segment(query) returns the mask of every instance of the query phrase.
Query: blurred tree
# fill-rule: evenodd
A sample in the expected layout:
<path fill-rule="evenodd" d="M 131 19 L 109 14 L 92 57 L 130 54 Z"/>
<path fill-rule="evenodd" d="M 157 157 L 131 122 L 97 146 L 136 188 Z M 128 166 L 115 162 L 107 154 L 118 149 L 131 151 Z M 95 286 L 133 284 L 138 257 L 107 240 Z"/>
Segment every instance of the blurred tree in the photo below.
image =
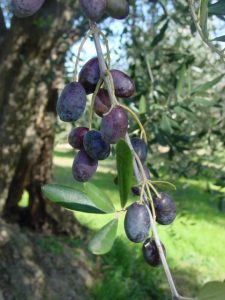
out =
<path fill-rule="evenodd" d="M 10 29 L 6 27 L 2 9 L 0 7 L 0 146 L 0 211 L 7 219 L 26 222 L 35 227 L 39 227 L 44 224 L 48 215 L 52 215 L 49 220 L 54 222 L 54 212 L 57 216 L 57 208 L 49 209 L 50 204 L 46 203 L 41 194 L 41 186 L 52 178 L 52 156 L 56 119 L 55 106 L 58 95 L 58 90 L 64 85 L 64 67 L 66 54 L 71 45 L 80 38 L 86 27 L 85 21 L 81 20 L 75 25 L 75 21 L 80 17 L 79 1 L 65 0 L 61 1 L 53 0 L 47 0 L 41 10 L 33 17 L 22 19 L 12 17 Z M 26 211 L 26 215 L 22 214 L 18 204 L 25 189 L 29 193 L 29 205 Z"/>
<path fill-rule="evenodd" d="M 204 46 L 194 25 L 187 2 L 183 0 L 176 1 L 154 0 L 138 0 L 133 3 L 133 11 L 132 18 L 128 19 L 124 33 L 128 35 L 125 45 L 127 52 L 130 73 L 135 80 L 137 91 L 134 98 L 128 102 L 140 115 L 148 134 L 149 146 L 153 153 L 161 159 L 170 160 L 167 164 L 174 173 L 186 176 L 194 175 L 205 169 L 202 163 L 212 158 L 216 152 L 223 150 L 225 138 L 224 97 L 224 65 L 217 54 Z M 207 37 L 211 40 L 224 31 L 224 19 L 221 20 L 221 11 L 214 12 L 208 16 L 208 27 L 204 25 Z M 196 1 L 194 10 L 201 15 L 202 11 L 199 6 L 202 1 Z M 218 49 L 222 49 L 222 44 L 217 44 Z M 134 124 L 133 128 L 134 132 L 138 129 Z"/>

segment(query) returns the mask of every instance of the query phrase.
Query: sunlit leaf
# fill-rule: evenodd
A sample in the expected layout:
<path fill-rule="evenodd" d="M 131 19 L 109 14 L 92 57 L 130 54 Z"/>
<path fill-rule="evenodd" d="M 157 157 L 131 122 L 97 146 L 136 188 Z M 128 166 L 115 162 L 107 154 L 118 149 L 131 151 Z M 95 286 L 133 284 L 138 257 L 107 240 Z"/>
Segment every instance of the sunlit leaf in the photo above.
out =
<path fill-rule="evenodd" d="M 87 195 L 97 207 L 106 212 L 111 213 L 115 212 L 115 208 L 113 204 L 110 199 L 102 189 L 101 190 L 96 186 L 93 184 L 89 182 L 88 182 L 84 184 L 84 188 L 85 192 Z"/>
<path fill-rule="evenodd" d="M 139 113 L 141 114 L 145 114 L 146 112 L 146 100 L 144 96 L 142 94 L 139 104 Z"/>
<path fill-rule="evenodd" d="M 224 76 L 224 74 L 220 75 L 214 79 L 198 86 L 193 89 L 192 94 L 199 93 L 199 92 L 203 92 L 211 88 L 221 81 L 221 80 Z"/>
<path fill-rule="evenodd" d="M 178 79 L 177 84 L 176 90 L 177 88 L 177 94 L 180 95 L 182 94 L 183 87 L 184 83 L 184 81 L 186 70 L 186 66 L 184 63 L 181 69 L 178 73 L 178 77 L 177 75 Z"/>
<path fill-rule="evenodd" d="M 117 169 L 118 173 L 118 183 L 120 195 L 121 206 L 123 207 L 126 205 L 128 198 L 129 193 L 132 186 L 133 170 L 132 166 L 133 156 L 131 151 L 129 147 L 125 141 L 121 140 L 117 143 L 116 150 Z"/>
<path fill-rule="evenodd" d="M 225 282 L 220 282 L 214 281 L 206 283 L 203 287 L 202 287 L 200 291 L 197 299 L 200 300 L 224 300 L 225 298 Z"/>
<path fill-rule="evenodd" d="M 114 243 L 116 237 L 118 225 L 118 219 L 114 219 L 108 223 L 102 228 L 97 233 L 89 243 L 88 247 L 90 251 L 94 254 L 98 255 L 102 255 L 105 254 L 110 251 Z"/>
<path fill-rule="evenodd" d="M 108 213 L 108 209 L 103 209 L 103 205 L 97 206 L 97 203 L 93 202 L 86 194 L 80 191 L 75 190 L 69 187 L 55 184 L 47 184 L 42 187 L 42 192 L 45 197 L 50 200 L 59 205 L 71 210 L 89 213 L 103 214 Z"/>

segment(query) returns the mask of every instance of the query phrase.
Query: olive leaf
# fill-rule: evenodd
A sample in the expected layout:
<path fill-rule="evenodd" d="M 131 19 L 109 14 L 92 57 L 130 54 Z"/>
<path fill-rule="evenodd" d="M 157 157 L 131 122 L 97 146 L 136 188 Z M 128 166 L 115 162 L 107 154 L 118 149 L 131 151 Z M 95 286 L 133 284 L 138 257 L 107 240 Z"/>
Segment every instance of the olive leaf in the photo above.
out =
<path fill-rule="evenodd" d="M 110 199 L 103 190 L 101 190 L 96 186 L 93 184 L 89 182 L 88 182 L 84 184 L 84 190 L 87 195 L 92 201 L 96 206 L 96 207 L 100 208 L 104 211 L 108 213 L 112 213 L 115 212 L 115 208 L 113 204 Z"/>
<path fill-rule="evenodd" d="M 174 191 L 176 190 L 176 186 L 169 182 L 165 181 L 151 181 L 154 186 L 163 191 Z"/>
<path fill-rule="evenodd" d="M 225 1 L 223 0 L 219 0 L 218 2 L 211 4 L 208 6 L 208 11 L 210 14 L 219 15 L 225 15 Z"/>
<path fill-rule="evenodd" d="M 206 0 L 201 0 L 200 7 L 200 25 L 202 29 L 202 31 L 205 37 L 208 37 L 207 25 L 208 13 L 208 2 L 210 1 Z"/>
<path fill-rule="evenodd" d="M 132 184 L 133 180 L 133 170 L 132 166 L 133 156 L 131 151 L 129 147 L 125 141 L 124 140 L 120 140 L 117 144 L 116 149 L 116 159 L 117 163 L 118 179 L 118 183 L 120 196 L 121 206 L 123 207 L 126 205 Z"/>
<path fill-rule="evenodd" d="M 225 282 L 221 282 L 213 281 L 205 284 L 201 289 L 198 295 L 198 300 L 221 300 L 225 299 Z"/>
<path fill-rule="evenodd" d="M 92 201 L 88 196 L 88 195 L 81 191 L 74 190 L 73 188 L 56 184 L 47 184 L 42 187 L 42 192 L 44 196 L 45 197 L 50 200 L 59 205 L 71 210 L 89 213 L 104 214 L 109 212 L 109 209 L 103 205 L 102 204 L 101 202 L 96 201 Z"/>
<path fill-rule="evenodd" d="M 114 219 L 108 223 L 98 231 L 91 241 L 89 243 L 88 247 L 90 251 L 94 254 L 98 255 L 102 255 L 105 254 L 110 251 L 114 243 L 116 237 L 118 225 L 118 219 Z"/>

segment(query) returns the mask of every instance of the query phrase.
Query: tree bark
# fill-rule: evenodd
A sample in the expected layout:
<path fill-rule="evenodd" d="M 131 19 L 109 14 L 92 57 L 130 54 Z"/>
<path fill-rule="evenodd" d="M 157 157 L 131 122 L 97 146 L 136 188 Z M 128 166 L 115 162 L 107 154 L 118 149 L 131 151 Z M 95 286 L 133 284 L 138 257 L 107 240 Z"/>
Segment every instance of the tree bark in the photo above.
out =
<path fill-rule="evenodd" d="M 58 95 L 58 91 L 63 85 L 65 56 L 68 49 L 81 35 L 85 25 L 73 29 L 74 20 L 80 15 L 79 6 L 79 1 L 65 0 L 47 0 L 41 10 L 33 17 L 22 19 L 13 18 L 11 26 L 1 43 L 0 60 L 0 176 L 0 213 L 12 220 L 20 221 L 18 202 L 26 188 L 30 197 L 25 220 L 35 226 L 43 225 L 46 213 L 46 204 L 41 194 L 41 186 L 52 179 L 52 155 L 54 140 L 54 132 L 56 121 L 55 105 Z M 2 15 L 0 12 L 0 21 Z"/>

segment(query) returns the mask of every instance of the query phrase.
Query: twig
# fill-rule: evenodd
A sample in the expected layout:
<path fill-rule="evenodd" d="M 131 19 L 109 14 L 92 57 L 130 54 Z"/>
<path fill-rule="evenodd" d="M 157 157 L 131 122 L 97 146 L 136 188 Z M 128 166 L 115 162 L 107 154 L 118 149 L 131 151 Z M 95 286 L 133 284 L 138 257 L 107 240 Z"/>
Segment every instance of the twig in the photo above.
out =
<path fill-rule="evenodd" d="M 151 226 L 154 238 L 161 260 L 171 291 L 173 300 L 193 300 L 190 298 L 182 297 L 178 294 L 165 256 L 162 247 L 157 231 L 153 216 L 149 208 L 146 191 L 143 196 L 145 204 L 149 214 Z M 93 36 L 96 50 L 99 61 L 100 71 L 106 87 L 108 91 L 110 99 L 112 103 L 116 103 L 117 101 L 115 96 L 114 91 L 109 78 L 106 64 L 104 60 L 104 57 L 100 43 L 98 30 L 96 24 L 92 22 L 91 25 L 91 29 L 93 33 Z M 138 183 L 142 182 L 145 178 L 143 178 L 138 167 L 136 160 L 134 158 L 133 163 L 134 172 Z M 125 139 L 132 152 L 134 152 L 128 133 L 126 133 Z"/>
<path fill-rule="evenodd" d="M 209 37 L 205 36 L 198 22 L 198 20 L 197 16 L 195 12 L 194 1 L 192 0 L 188 0 L 189 5 L 192 18 L 196 28 L 200 36 L 203 41 L 212 51 L 217 53 L 219 56 L 222 62 L 225 64 L 225 54 L 224 56 L 223 51 L 221 51 L 216 47 L 213 44 L 208 38 Z"/>

